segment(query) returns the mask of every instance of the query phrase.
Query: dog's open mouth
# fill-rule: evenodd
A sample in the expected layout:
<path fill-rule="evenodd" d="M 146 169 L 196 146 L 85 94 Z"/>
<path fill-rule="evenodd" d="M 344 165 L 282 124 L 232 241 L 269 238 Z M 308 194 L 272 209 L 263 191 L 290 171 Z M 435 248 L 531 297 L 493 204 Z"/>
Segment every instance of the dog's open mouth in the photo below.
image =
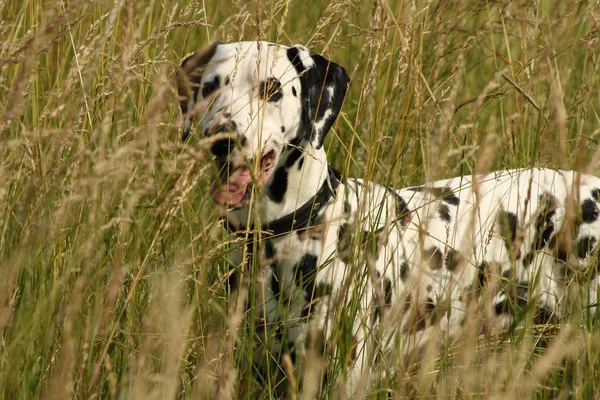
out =
<path fill-rule="evenodd" d="M 234 207 L 239 206 L 242 202 L 248 198 L 250 192 L 249 188 L 252 183 L 256 183 L 261 186 L 268 180 L 272 172 L 275 162 L 276 154 L 275 150 L 271 150 L 262 156 L 260 164 L 260 170 L 254 182 L 252 182 L 252 175 L 248 168 L 244 165 L 234 167 L 229 163 L 217 159 L 216 163 L 220 173 L 211 186 L 211 195 L 215 203 Z"/>

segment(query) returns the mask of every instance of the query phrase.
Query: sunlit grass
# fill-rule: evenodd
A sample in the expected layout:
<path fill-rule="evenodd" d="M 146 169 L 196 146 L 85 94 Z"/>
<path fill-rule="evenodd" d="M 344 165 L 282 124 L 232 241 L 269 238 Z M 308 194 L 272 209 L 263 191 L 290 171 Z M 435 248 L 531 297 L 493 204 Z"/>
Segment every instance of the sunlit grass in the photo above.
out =
<path fill-rule="evenodd" d="M 331 161 L 342 172 L 402 188 L 429 180 L 493 169 L 538 165 L 579 169 L 600 175 L 598 144 L 600 129 L 599 10 L 592 2 L 527 1 L 513 2 L 307 2 L 64 1 L 0 1 L 0 247 L 0 392 L 3 398 L 234 398 L 243 392 L 248 399 L 266 396 L 275 383 L 247 363 L 255 349 L 245 323 L 226 296 L 227 252 L 233 238 L 226 236 L 208 192 L 209 159 L 200 140 L 178 143 L 180 119 L 172 76 L 182 57 L 210 42 L 264 39 L 287 44 L 301 43 L 346 67 L 353 81 L 342 114 L 326 145 Z M 366 389 L 372 398 L 384 398 L 389 390 L 398 397 L 523 398 L 593 398 L 600 390 L 600 337 L 598 325 L 573 297 L 573 314 L 560 328 L 534 326 L 528 314 L 524 324 L 504 333 L 487 334 L 474 321 L 459 338 L 414 357 L 397 357 L 381 368 L 391 373 Z M 323 397 L 341 396 L 340 360 L 327 365 L 310 353 L 312 365 L 329 369 Z M 350 351 L 341 322 L 335 333 L 340 358 Z M 307 376 L 297 372 L 298 390 L 310 395 L 319 384 L 300 384 Z"/>

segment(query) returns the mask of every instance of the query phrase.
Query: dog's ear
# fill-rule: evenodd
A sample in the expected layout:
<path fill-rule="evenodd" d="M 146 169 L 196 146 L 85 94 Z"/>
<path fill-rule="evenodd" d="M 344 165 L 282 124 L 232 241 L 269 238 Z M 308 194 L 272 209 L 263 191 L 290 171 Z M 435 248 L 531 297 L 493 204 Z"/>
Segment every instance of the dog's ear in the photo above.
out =
<path fill-rule="evenodd" d="M 331 128 L 340 111 L 350 80 L 344 68 L 339 65 L 311 52 L 303 46 L 296 45 L 287 49 L 287 55 L 290 61 L 294 66 L 299 76 L 301 84 L 302 118 L 306 132 L 312 146 L 317 149 L 322 147 L 326 134 Z"/>
<path fill-rule="evenodd" d="M 215 42 L 204 49 L 193 54 L 185 58 L 177 72 L 177 86 L 181 110 L 184 118 L 184 125 L 181 138 L 184 142 L 189 135 L 194 117 L 192 110 L 197 100 L 200 89 L 200 83 L 204 71 L 204 67 L 210 60 L 216 52 L 220 42 Z"/>

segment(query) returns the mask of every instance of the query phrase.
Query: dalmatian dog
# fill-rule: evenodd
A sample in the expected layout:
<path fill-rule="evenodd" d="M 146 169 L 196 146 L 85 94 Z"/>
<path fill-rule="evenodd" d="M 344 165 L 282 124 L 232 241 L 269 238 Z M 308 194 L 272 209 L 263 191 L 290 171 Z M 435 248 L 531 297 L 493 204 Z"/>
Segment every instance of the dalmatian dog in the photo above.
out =
<path fill-rule="evenodd" d="M 538 317 L 560 319 L 566 312 L 563 304 L 574 275 L 585 276 L 590 285 L 577 294 L 583 305 L 593 308 L 598 300 L 599 277 L 595 251 L 600 233 L 600 178 L 573 171 L 537 168 L 506 170 L 481 175 L 463 176 L 398 190 L 375 183 L 343 176 L 329 164 L 323 144 L 341 109 L 350 80 L 343 67 L 301 46 L 286 46 L 260 41 L 213 45 L 186 58 L 178 72 L 178 91 L 184 119 L 183 140 L 190 136 L 195 121 L 197 137 L 212 139 L 210 147 L 216 167 L 210 193 L 214 202 L 226 209 L 227 228 L 244 243 L 232 251 L 229 285 L 233 294 L 245 287 L 248 307 L 254 320 L 254 336 L 269 349 L 263 361 L 277 364 L 281 353 L 289 353 L 295 362 L 312 347 L 326 354 L 325 359 L 342 366 L 351 392 L 361 374 L 367 373 L 382 354 L 396 354 L 404 342 L 416 346 L 436 332 L 452 335 L 461 329 L 473 309 L 501 327 L 511 323 L 520 310 L 533 306 Z M 341 340 L 351 345 L 336 346 Z"/>

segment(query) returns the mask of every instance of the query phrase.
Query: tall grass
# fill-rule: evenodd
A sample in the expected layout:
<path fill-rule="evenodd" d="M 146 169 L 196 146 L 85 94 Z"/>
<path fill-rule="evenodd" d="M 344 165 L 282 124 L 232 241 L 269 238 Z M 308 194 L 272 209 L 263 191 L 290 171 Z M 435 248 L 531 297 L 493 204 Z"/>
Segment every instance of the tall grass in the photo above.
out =
<path fill-rule="evenodd" d="M 226 288 L 227 254 L 232 240 L 221 228 L 218 212 L 207 193 L 210 164 L 201 141 L 179 144 L 180 117 L 172 77 L 182 57 L 214 40 L 228 41 L 264 39 L 288 44 L 301 43 L 346 67 L 353 82 L 335 130 L 330 133 L 327 148 L 334 166 L 346 173 L 399 187 L 475 171 L 537 165 L 580 169 L 600 174 L 598 143 L 600 128 L 600 6 L 598 2 L 532 1 L 320 1 L 132 1 L 0 0 L 0 263 L 0 392 L 3 398 L 224 398 L 268 396 L 274 384 L 246 363 L 240 354 L 252 352 L 253 344 L 233 303 L 228 301 Z M 592 398 L 600 392 L 600 337 L 597 324 L 578 310 L 559 330 L 526 324 L 503 335 L 484 335 L 480 329 L 466 329 L 463 339 L 418 358 L 397 360 L 394 374 L 365 389 L 371 398 L 384 398 L 391 389 L 397 396 L 463 398 Z M 292 378 L 307 399 L 315 395 L 308 374 Z M 323 395 L 343 399 L 340 382 L 329 376 Z M 281 363 L 289 373 L 291 363 L 285 358 Z"/>

